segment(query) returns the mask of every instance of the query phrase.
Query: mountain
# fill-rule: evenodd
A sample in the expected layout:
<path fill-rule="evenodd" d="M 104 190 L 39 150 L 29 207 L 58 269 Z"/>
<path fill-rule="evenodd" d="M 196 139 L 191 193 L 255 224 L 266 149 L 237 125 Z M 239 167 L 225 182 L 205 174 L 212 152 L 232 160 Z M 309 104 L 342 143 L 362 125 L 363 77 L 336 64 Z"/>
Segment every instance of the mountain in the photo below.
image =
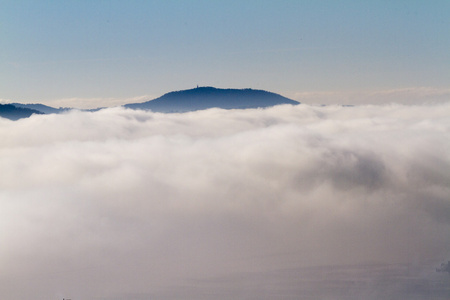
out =
<path fill-rule="evenodd" d="M 193 89 L 170 92 L 156 99 L 141 103 L 135 103 L 123 105 L 127 108 L 149 110 L 156 112 L 162 112 L 166 113 L 175 112 L 184 112 L 200 110 L 211 108 L 236 109 L 257 108 L 269 107 L 281 104 L 290 104 L 295 105 L 300 103 L 280 95 L 262 90 L 246 89 L 222 89 L 211 87 L 198 87 Z"/>
<path fill-rule="evenodd" d="M 223 89 L 211 87 L 198 87 L 193 89 L 170 92 L 156 99 L 141 103 L 134 103 L 123 105 L 127 108 L 149 110 L 156 112 L 172 113 L 177 112 L 184 112 L 208 109 L 211 108 L 234 109 L 259 108 L 269 107 L 282 104 L 288 104 L 295 105 L 300 103 L 277 94 L 262 90 L 246 89 Z M 71 110 L 71 108 L 56 108 L 37 103 L 33 104 L 10 103 L 12 104 L 0 104 L 0 117 L 16 120 L 28 117 L 34 114 L 48 114 L 59 113 Z M 84 110 L 85 111 L 96 111 L 103 108 Z"/>
<path fill-rule="evenodd" d="M 0 104 L 0 117 L 6 118 L 12 120 L 17 120 L 23 118 L 27 118 L 31 116 L 33 114 L 43 114 L 42 112 L 32 109 L 27 108 L 17 107 L 11 104 Z"/>
<path fill-rule="evenodd" d="M 48 106 L 41 104 L 28 104 L 14 103 L 10 103 L 13 105 L 19 108 L 26 108 L 36 110 L 45 114 L 59 113 L 70 110 L 72 108 L 56 108 Z"/>

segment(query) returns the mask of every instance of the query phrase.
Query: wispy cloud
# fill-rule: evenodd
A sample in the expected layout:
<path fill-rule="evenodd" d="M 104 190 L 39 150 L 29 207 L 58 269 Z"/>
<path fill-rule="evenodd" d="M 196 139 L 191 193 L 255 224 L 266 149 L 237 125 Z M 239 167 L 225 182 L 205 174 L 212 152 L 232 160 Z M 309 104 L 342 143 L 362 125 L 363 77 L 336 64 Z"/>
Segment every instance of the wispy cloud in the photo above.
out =
<path fill-rule="evenodd" d="M 42 102 L 43 104 L 57 108 L 62 107 L 68 107 L 80 109 L 91 109 L 103 107 L 114 107 L 119 106 L 130 103 L 136 103 L 148 101 L 157 98 L 152 95 L 140 95 L 142 96 L 128 97 L 124 98 L 102 97 L 76 97 L 66 98 L 50 99 Z M 31 102 L 28 101 L 18 101 L 6 100 L 0 99 L 0 102 L 6 103 L 17 102 L 26 104 Z"/>
<path fill-rule="evenodd" d="M 382 90 L 352 91 L 310 91 L 294 92 L 287 95 L 298 101 L 311 104 L 385 104 L 389 103 L 412 104 L 412 105 L 421 104 L 437 103 L 450 102 L 450 88 L 422 87 L 410 87 L 408 88 L 402 88 Z"/>

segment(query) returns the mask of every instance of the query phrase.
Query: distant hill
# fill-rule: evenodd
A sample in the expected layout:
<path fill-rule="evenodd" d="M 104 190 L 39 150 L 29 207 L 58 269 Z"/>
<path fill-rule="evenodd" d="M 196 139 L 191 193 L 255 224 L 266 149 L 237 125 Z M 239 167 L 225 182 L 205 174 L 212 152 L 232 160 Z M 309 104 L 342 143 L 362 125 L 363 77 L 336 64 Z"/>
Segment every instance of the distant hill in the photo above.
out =
<path fill-rule="evenodd" d="M 42 112 L 32 109 L 27 108 L 17 107 L 11 104 L 0 104 L 0 117 L 6 118 L 12 120 L 17 120 L 23 118 L 27 118 L 31 116 L 33 114 L 43 114 Z"/>
<path fill-rule="evenodd" d="M 262 90 L 246 89 L 223 89 L 211 87 L 198 87 L 193 89 L 170 92 L 156 99 L 141 103 L 134 103 L 123 105 L 127 108 L 147 110 L 166 113 L 184 112 L 208 109 L 211 108 L 234 109 L 261 108 L 284 104 L 296 105 L 300 103 L 295 101 L 274 93 Z M 33 114 L 49 114 L 65 112 L 73 108 L 56 108 L 37 103 L 31 104 L 12 103 L 10 104 L 0 104 L 0 117 L 16 120 L 29 117 Z M 85 111 L 96 111 L 103 108 L 84 110 Z"/>
<path fill-rule="evenodd" d="M 28 104 L 14 103 L 10 103 L 13 105 L 19 108 L 26 108 L 36 110 L 41 112 L 45 114 L 59 113 L 70 110 L 72 108 L 56 108 L 48 106 L 41 104 Z"/>
<path fill-rule="evenodd" d="M 123 105 L 127 108 L 149 110 L 156 112 L 164 112 L 164 113 L 193 111 L 211 108 L 236 109 L 257 108 L 269 107 L 282 104 L 288 104 L 295 105 L 300 103 L 280 95 L 262 90 L 246 89 L 222 89 L 211 87 L 198 87 L 193 89 L 171 92 L 164 95 L 156 99 L 141 103 L 135 103 Z"/>

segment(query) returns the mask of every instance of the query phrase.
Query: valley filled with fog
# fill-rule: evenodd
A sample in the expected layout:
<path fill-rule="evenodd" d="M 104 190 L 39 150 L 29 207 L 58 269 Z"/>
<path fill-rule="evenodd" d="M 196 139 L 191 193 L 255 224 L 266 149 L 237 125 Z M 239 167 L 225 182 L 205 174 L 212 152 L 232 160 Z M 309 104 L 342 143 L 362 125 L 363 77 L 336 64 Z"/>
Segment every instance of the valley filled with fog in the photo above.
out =
<path fill-rule="evenodd" d="M 94 112 L 70 111 L 61 114 L 37 115 L 16 121 L 0 119 L 0 297 L 4 299 L 149 299 L 449 299 L 450 275 L 436 272 L 435 268 L 450 258 L 450 103 L 432 105 L 326 106 L 282 105 L 264 109 L 229 110 L 215 109 L 177 114 L 166 114 L 120 108 L 109 108 Z"/>

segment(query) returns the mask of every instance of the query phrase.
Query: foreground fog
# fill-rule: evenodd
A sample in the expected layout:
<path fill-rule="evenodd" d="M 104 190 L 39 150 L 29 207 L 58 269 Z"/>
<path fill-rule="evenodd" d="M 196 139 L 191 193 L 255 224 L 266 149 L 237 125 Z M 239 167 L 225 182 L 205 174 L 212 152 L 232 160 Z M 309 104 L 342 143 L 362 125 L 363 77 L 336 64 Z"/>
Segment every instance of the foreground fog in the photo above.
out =
<path fill-rule="evenodd" d="M 448 299 L 450 295 L 450 275 L 435 272 L 435 268 L 450 258 L 450 103 L 426 106 L 404 106 L 398 105 L 347 107 L 280 106 L 263 110 L 226 111 L 217 109 L 183 114 L 158 114 L 114 108 L 91 113 L 75 111 L 68 114 L 37 116 L 17 121 L 0 120 L 0 298 L 12 300 L 87 299 L 364 299 Z"/>

